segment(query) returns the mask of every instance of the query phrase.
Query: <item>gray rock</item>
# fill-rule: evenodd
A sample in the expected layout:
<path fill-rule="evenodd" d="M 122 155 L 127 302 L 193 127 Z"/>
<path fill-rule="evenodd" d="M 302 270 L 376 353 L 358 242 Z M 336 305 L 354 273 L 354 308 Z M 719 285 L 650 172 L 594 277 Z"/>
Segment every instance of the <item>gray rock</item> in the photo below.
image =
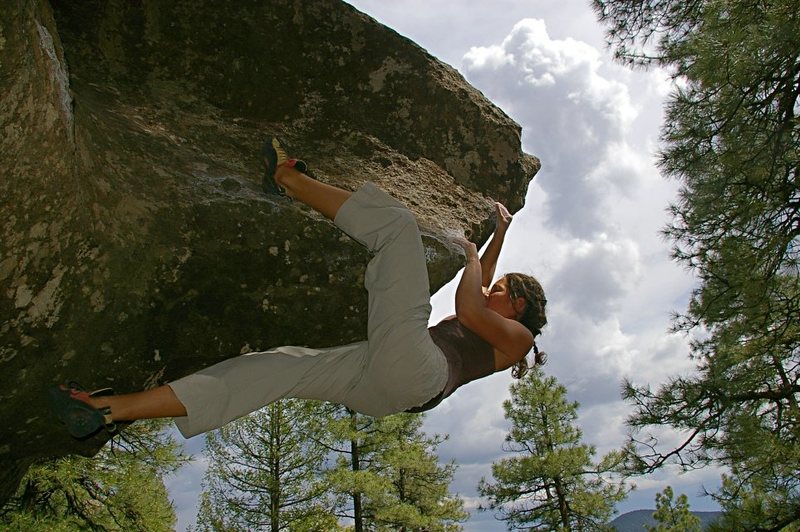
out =
<path fill-rule="evenodd" d="M 32 460 L 71 453 L 92 454 L 106 441 L 103 434 L 83 442 L 72 440 L 46 410 L 44 388 L 73 378 L 89 387 L 113 386 L 120 393 L 154 386 L 242 352 L 286 344 L 329 346 L 361 339 L 365 329 L 366 296 L 361 283 L 368 253 L 307 207 L 260 193 L 260 146 L 267 133 L 276 133 L 311 164 L 318 179 L 352 189 L 371 179 L 413 209 L 425 234 L 432 291 L 447 282 L 463 264 L 462 253 L 448 241 L 452 234 L 465 230 L 475 241 L 485 241 L 492 229 L 492 200 L 504 201 L 513 211 L 521 207 L 527 183 L 538 170 L 538 160 L 520 151 L 520 128 L 454 71 L 409 41 L 344 3 L 328 1 L 212 2 L 128 2 L 124 0 L 64 2 L 6 0 L 0 13 L 0 196 L 2 200 L 2 240 L 0 250 L 0 502 L 7 498 Z"/>

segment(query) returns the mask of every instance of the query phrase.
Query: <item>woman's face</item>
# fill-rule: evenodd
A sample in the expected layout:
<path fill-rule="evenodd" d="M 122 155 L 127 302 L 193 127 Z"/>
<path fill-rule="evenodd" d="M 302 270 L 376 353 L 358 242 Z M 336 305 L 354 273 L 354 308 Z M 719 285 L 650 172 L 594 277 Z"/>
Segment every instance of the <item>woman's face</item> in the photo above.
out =
<path fill-rule="evenodd" d="M 524 298 L 519 297 L 513 302 L 511 294 L 508 286 L 507 279 L 504 277 L 499 280 L 489 289 L 484 294 L 486 307 L 509 319 L 518 319 L 524 309 L 525 303 Z"/>

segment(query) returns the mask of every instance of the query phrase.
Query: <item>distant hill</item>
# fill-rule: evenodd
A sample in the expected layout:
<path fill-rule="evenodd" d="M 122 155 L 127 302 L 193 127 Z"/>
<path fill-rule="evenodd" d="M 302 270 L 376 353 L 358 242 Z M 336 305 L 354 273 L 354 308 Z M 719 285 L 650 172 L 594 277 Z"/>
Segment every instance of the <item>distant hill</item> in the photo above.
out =
<path fill-rule="evenodd" d="M 637 510 L 625 513 L 619 516 L 610 523 L 618 532 L 643 532 L 645 525 L 656 525 L 656 521 L 652 517 L 655 510 Z M 722 512 L 696 512 L 691 512 L 700 519 L 704 529 L 715 520 L 721 516 Z"/>

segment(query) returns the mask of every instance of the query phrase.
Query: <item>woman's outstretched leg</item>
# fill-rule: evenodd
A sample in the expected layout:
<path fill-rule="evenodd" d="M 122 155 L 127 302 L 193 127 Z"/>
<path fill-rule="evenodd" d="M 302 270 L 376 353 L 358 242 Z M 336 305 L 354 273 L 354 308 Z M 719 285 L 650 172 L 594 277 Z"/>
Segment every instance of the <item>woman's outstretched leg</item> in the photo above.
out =
<path fill-rule="evenodd" d="M 170 385 L 163 385 L 153 389 L 129 394 L 115 395 L 90 394 L 85 391 L 66 387 L 54 388 L 50 391 L 51 407 L 59 418 L 68 425 L 74 436 L 84 437 L 105 424 L 106 428 L 112 427 L 114 421 L 130 421 L 155 418 L 183 418 L 187 416 L 187 408 Z M 351 196 L 350 192 L 315 180 L 301 172 L 288 158 L 281 146 L 274 139 L 264 147 L 265 163 L 267 170 L 266 178 L 277 185 L 276 190 L 284 192 L 290 197 L 306 204 L 333 221 L 340 208 Z"/>
<path fill-rule="evenodd" d="M 98 409 L 109 408 L 113 421 L 132 421 L 140 419 L 171 417 L 182 417 L 187 415 L 186 409 L 170 386 L 164 385 L 153 389 L 129 394 L 104 396 L 91 396 L 84 394 L 81 400 Z M 317 181 L 298 171 L 295 167 L 285 164 L 286 155 L 284 151 L 277 159 L 285 159 L 275 169 L 273 177 L 277 184 L 284 188 L 288 196 L 308 205 L 333 221 L 342 204 L 350 197 L 351 193 L 342 189 Z"/>

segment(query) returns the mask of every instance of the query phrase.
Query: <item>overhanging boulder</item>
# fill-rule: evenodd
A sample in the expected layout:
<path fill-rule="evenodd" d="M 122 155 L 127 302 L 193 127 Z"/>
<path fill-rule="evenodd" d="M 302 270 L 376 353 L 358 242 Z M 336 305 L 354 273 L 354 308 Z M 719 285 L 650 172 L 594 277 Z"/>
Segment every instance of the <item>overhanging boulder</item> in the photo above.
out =
<path fill-rule="evenodd" d="M 492 200 L 504 201 L 513 211 L 521 207 L 527 183 L 538 169 L 538 160 L 520 151 L 520 128 L 451 69 L 405 39 L 344 3 L 328 1 L 212 2 L 7 1 L 0 13 L 0 195 L 2 199 L 2 242 L 0 246 L 0 471 L 0 498 L 5 501 L 32 460 L 71 453 L 92 454 L 105 442 L 103 434 L 82 443 L 71 439 L 46 411 L 44 388 L 72 378 L 92 387 L 111 386 L 122 393 L 156 385 L 245 351 L 287 344 L 325 346 L 364 338 L 367 297 L 361 284 L 368 253 L 303 205 L 261 194 L 259 148 L 267 133 L 278 134 L 311 164 L 318 179 L 352 189 L 371 179 L 413 209 L 425 234 L 432 291 L 449 281 L 463 263 L 462 253 L 448 239 L 464 230 L 476 241 L 485 241 L 492 229 Z"/>

